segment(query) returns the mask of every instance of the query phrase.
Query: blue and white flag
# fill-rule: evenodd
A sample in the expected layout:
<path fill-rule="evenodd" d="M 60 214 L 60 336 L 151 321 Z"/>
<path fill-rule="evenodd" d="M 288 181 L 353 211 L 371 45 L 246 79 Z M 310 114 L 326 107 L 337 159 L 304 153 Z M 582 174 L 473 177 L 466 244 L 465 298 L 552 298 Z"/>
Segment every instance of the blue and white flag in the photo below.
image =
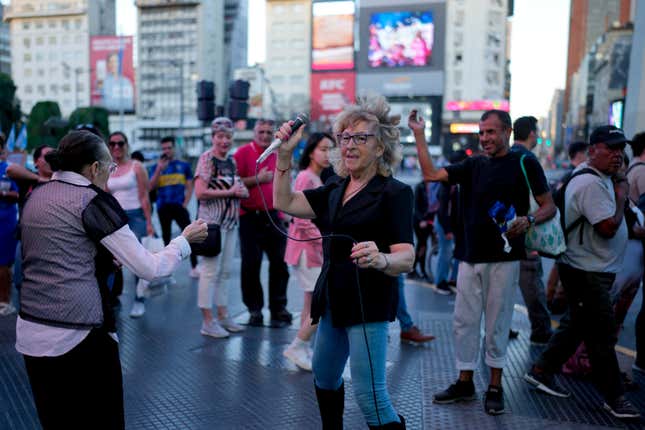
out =
<path fill-rule="evenodd" d="M 9 152 L 12 152 L 14 148 L 15 142 L 15 126 L 13 123 L 12 125 L 9 136 L 8 135 L 7 143 L 6 147 Z"/>
<path fill-rule="evenodd" d="M 27 145 L 27 135 L 26 124 L 23 124 L 23 125 L 17 138 L 15 142 L 15 145 L 18 150 L 22 150 L 26 149 Z"/>

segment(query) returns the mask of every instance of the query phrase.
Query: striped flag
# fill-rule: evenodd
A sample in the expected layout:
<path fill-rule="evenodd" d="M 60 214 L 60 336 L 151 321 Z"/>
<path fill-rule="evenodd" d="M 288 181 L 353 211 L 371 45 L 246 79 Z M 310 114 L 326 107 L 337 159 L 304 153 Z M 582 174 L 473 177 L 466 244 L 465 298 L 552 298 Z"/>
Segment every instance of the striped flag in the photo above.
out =
<path fill-rule="evenodd" d="M 15 126 L 13 123 L 12 125 L 9 136 L 8 135 L 7 143 L 6 147 L 9 152 L 12 152 L 14 148 L 15 142 Z"/>
<path fill-rule="evenodd" d="M 17 149 L 22 150 L 26 149 L 27 145 L 27 135 L 26 124 L 23 124 L 19 134 L 15 142 L 15 145 Z"/>

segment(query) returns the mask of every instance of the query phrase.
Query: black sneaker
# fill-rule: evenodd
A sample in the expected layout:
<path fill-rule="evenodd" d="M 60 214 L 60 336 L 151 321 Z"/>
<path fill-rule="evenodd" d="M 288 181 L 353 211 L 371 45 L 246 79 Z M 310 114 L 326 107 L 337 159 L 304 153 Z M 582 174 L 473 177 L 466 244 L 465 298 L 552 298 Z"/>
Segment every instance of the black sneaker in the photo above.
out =
<path fill-rule="evenodd" d="M 530 342 L 532 345 L 541 346 L 547 345 L 551 337 L 551 333 L 547 333 L 543 334 L 537 335 L 532 334 L 530 337 Z"/>
<path fill-rule="evenodd" d="M 468 401 L 476 399 L 474 383 L 471 381 L 458 381 L 454 384 L 450 385 L 447 389 L 433 395 L 433 403 L 438 404 L 449 404 L 461 401 Z"/>
<path fill-rule="evenodd" d="M 249 319 L 246 325 L 259 327 L 263 326 L 263 317 L 262 312 L 258 311 L 250 311 L 249 314 Z"/>
<path fill-rule="evenodd" d="M 282 328 L 291 325 L 292 321 L 292 314 L 285 309 L 279 311 L 271 314 L 271 327 Z"/>
<path fill-rule="evenodd" d="M 562 398 L 566 398 L 570 397 L 570 393 L 566 390 L 558 385 L 553 375 L 546 372 L 539 373 L 532 370 L 524 375 L 524 380 L 535 388 L 547 394 Z"/>
<path fill-rule="evenodd" d="M 448 295 L 452 294 L 452 291 L 446 281 L 443 281 L 438 284 L 432 288 L 433 290 L 439 294 L 444 295 Z"/>
<path fill-rule="evenodd" d="M 602 407 L 614 416 L 614 417 L 622 419 L 633 419 L 640 418 L 640 413 L 624 396 L 620 396 L 612 402 L 609 403 L 605 402 Z"/>
<path fill-rule="evenodd" d="M 504 399 L 502 387 L 490 385 L 487 392 L 485 394 L 484 404 L 484 408 L 486 413 L 492 415 L 499 415 L 505 413 L 504 404 Z"/>

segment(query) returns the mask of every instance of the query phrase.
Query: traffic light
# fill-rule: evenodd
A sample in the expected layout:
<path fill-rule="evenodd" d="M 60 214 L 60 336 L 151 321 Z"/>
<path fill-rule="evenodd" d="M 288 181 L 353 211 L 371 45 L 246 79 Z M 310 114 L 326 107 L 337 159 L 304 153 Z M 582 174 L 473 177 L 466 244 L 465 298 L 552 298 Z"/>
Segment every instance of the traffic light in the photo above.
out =
<path fill-rule="evenodd" d="M 229 96 L 230 98 L 228 108 L 229 117 L 234 121 L 246 119 L 249 105 L 248 103 L 249 95 L 249 89 L 250 85 L 248 81 L 236 80 L 231 83 L 229 90 Z"/>
<path fill-rule="evenodd" d="M 215 118 L 215 87 L 214 82 L 202 80 L 197 83 L 197 93 L 198 99 L 197 114 L 199 121 L 210 122 Z"/>

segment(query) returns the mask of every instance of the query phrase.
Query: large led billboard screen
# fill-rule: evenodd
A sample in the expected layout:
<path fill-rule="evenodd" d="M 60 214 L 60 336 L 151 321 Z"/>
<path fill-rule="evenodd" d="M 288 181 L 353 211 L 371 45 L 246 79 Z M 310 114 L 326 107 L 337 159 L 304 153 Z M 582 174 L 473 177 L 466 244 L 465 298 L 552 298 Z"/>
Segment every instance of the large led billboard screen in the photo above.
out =
<path fill-rule="evenodd" d="M 135 109 L 135 96 L 133 57 L 133 36 L 94 36 L 91 38 L 90 55 L 91 83 L 91 104 L 95 106 L 102 106 L 112 113 L 122 112 L 126 113 L 133 113 Z"/>
<path fill-rule="evenodd" d="M 372 13 L 370 18 L 369 33 L 369 44 L 368 59 L 370 67 L 375 68 L 390 67 L 390 68 L 411 66 L 416 67 L 428 66 L 433 52 L 434 36 L 434 23 L 432 11 L 388 11 L 384 12 Z"/>
<path fill-rule="evenodd" d="M 312 8 L 313 25 L 312 30 L 312 70 L 316 71 L 331 70 L 350 70 L 354 68 L 354 18 L 355 8 L 354 1 L 328 1 L 313 3 Z"/>

